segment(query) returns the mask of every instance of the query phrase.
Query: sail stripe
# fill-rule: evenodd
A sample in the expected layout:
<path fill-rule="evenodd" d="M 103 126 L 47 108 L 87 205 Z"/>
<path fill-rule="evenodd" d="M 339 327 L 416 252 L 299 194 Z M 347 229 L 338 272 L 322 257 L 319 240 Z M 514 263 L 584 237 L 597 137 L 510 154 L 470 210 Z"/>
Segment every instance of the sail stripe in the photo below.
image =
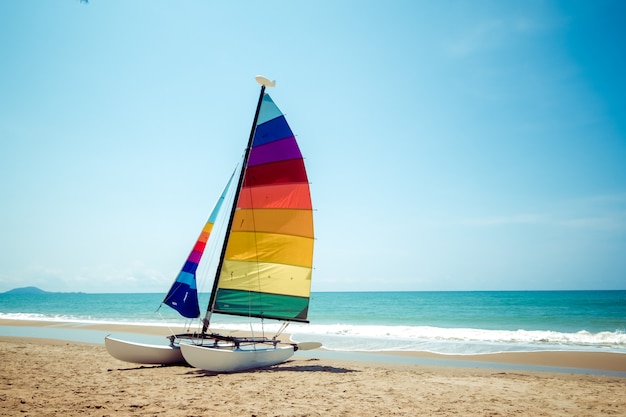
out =
<path fill-rule="evenodd" d="M 314 239 L 297 236 L 293 236 L 274 233 L 248 232 L 232 232 L 230 237 L 229 244 L 226 254 L 226 259 L 272 262 L 310 267 L 312 264 L 312 252 Z"/>
<path fill-rule="evenodd" d="M 301 321 L 306 322 L 308 312 L 309 296 L 302 297 L 286 296 L 277 294 L 257 293 L 225 289 L 218 289 L 218 299 L 214 312 L 240 315 L 262 317 L 271 319 Z"/>
<path fill-rule="evenodd" d="M 248 167 L 276 161 L 302 158 L 301 154 L 294 137 L 290 135 L 290 137 L 285 138 L 255 147 L 251 152 L 248 162 Z"/>
<path fill-rule="evenodd" d="M 259 125 L 257 127 L 254 137 L 253 144 L 253 148 L 272 141 L 293 136 L 292 132 L 283 115 L 281 116 Z"/>
<path fill-rule="evenodd" d="M 206 227 L 204 229 L 201 233 L 198 240 L 200 240 L 206 242 L 208 239 L 212 230 L 214 219 L 213 221 L 209 219 L 208 221 L 212 223 L 207 223 Z"/>
<path fill-rule="evenodd" d="M 233 224 L 232 231 L 241 232 L 271 232 L 283 234 L 313 238 L 312 210 L 258 209 L 254 210 L 246 209 L 241 209 L 236 212 Z"/>
<path fill-rule="evenodd" d="M 184 271 L 181 271 L 177 280 L 179 283 L 188 285 L 189 286 L 195 288 L 195 274 Z"/>
<path fill-rule="evenodd" d="M 297 184 L 290 183 L 284 184 L 254 187 L 249 187 L 241 192 L 238 205 L 239 208 L 255 208 L 264 209 L 271 208 L 294 209 L 303 209 L 312 210 L 309 187 L 308 183 L 301 183 Z"/>
<path fill-rule="evenodd" d="M 265 94 L 263 97 L 263 102 L 260 110 L 259 115 L 257 122 L 258 125 L 265 123 L 269 121 L 278 117 L 282 116 L 282 113 L 272 100 L 269 95 Z"/>
<path fill-rule="evenodd" d="M 220 284 L 220 288 L 224 288 L 244 291 L 263 292 L 286 295 L 301 296 L 308 296 L 309 294 L 307 289 L 310 285 L 312 272 L 310 268 L 293 265 L 283 265 L 265 262 L 261 262 L 257 264 L 245 261 L 227 260 L 224 265 L 224 269 L 231 278 L 224 278 Z M 271 277 L 268 279 L 261 279 L 258 277 Z M 250 273 L 251 267 L 254 267 L 254 272 Z"/>
<path fill-rule="evenodd" d="M 293 159 L 291 160 L 279 161 L 266 164 L 249 167 L 246 172 L 244 183 L 244 188 L 271 184 L 290 183 L 307 183 L 308 181 L 303 161 L 302 159 Z"/>
<path fill-rule="evenodd" d="M 188 262 L 194 263 L 197 264 L 199 263 L 203 254 L 203 252 L 200 252 L 195 250 L 193 251 L 192 251 L 188 258 Z"/>
<path fill-rule="evenodd" d="M 196 243 L 193 249 L 193 252 L 191 253 L 196 252 L 203 253 L 206 246 L 206 241 L 203 241 L 199 239 Z"/>
<path fill-rule="evenodd" d="M 198 266 L 198 262 L 196 261 L 192 261 L 188 259 L 183 266 L 181 270 L 181 272 L 192 273 L 192 275 L 196 271 Z"/>

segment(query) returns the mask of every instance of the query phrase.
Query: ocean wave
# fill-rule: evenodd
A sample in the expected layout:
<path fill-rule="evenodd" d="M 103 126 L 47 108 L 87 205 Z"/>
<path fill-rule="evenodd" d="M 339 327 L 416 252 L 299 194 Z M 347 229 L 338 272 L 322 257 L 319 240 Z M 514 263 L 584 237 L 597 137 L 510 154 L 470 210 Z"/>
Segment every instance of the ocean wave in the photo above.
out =
<path fill-rule="evenodd" d="M 300 324 L 292 323 L 287 330 L 296 341 L 315 340 L 322 342 L 325 348 L 333 350 L 383 351 L 390 350 L 430 351 L 437 353 L 471 354 L 510 351 L 554 350 L 599 350 L 626 353 L 626 334 L 623 330 L 607 331 L 593 333 L 583 330 L 572 333 L 544 330 L 492 330 L 473 328 L 444 328 L 424 326 L 393 326 L 336 324 L 332 325 Z M 249 325 L 238 323 L 224 323 L 213 327 L 217 329 L 251 330 Z M 277 330 L 279 325 L 265 324 L 265 330 L 269 332 Z"/>
<path fill-rule="evenodd" d="M 148 320 L 139 322 L 131 319 L 115 318 L 108 319 L 104 318 L 95 318 L 88 316 L 77 316 L 31 313 L 0 313 L 0 319 L 12 320 L 35 321 L 58 323 L 100 324 L 143 326 L 161 326 L 165 327 L 174 326 L 180 326 L 182 323 L 174 321 L 170 322 L 165 322 L 162 320 Z"/>
<path fill-rule="evenodd" d="M 324 343 L 325 348 L 340 350 L 418 350 L 439 353 L 469 354 L 511 351 L 553 350 L 596 350 L 626 353 L 626 334 L 623 330 L 605 331 L 594 333 L 583 330 L 571 333 L 546 330 L 490 330 L 474 328 L 444 328 L 424 326 L 376 326 L 335 324 L 337 325 L 293 325 L 289 330 L 297 340 L 302 340 L 306 337 L 315 338 Z"/>
<path fill-rule="evenodd" d="M 388 350 L 427 351 L 446 354 L 469 354 L 511 351 L 560 350 L 606 351 L 626 353 L 626 334 L 622 328 L 612 331 L 591 332 L 584 330 L 569 333 L 550 330 L 492 330 L 476 328 L 448 328 L 425 326 L 397 326 L 334 324 L 311 324 L 291 323 L 287 330 L 296 341 L 315 340 L 323 343 L 325 349 L 349 351 L 384 351 Z M 177 326 L 182 324 L 176 321 L 152 321 L 91 319 L 87 317 L 78 317 L 25 313 L 0 313 L 0 319 L 25 320 L 95 324 L 112 324 L 162 326 Z M 226 319 L 212 323 L 211 329 L 216 331 L 231 330 L 277 332 L 282 323 L 273 322 L 264 324 L 262 328 L 257 325 L 252 326 L 247 322 Z"/>
<path fill-rule="evenodd" d="M 331 335 L 340 335 L 354 337 L 368 337 L 406 339 L 427 339 L 457 341 L 471 341 L 517 343 L 554 343 L 586 345 L 612 345 L 626 347 L 626 334 L 623 330 L 607 331 L 593 333 L 583 330 L 573 333 L 567 333 L 548 330 L 492 330 L 472 328 L 444 328 L 425 326 L 387 326 L 353 325 L 335 324 L 337 325 L 318 325 L 294 326 L 290 327 L 291 331 L 305 332 L 310 334 Z"/>

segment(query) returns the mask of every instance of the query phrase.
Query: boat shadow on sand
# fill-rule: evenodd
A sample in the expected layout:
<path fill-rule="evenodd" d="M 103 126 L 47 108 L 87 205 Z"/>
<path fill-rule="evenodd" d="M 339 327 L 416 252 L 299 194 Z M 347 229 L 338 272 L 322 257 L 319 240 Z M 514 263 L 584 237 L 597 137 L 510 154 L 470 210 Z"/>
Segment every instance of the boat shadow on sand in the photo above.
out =
<path fill-rule="evenodd" d="M 287 372 L 320 372 L 341 374 L 346 373 L 361 372 L 357 370 L 339 367 L 306 363 L 302 363 L 302 361 L 289 361 L 282 364 L 258 368 L 234 373 L 242 373 Z M 203 377 L 221 375 L 226 373 L 212 372 L 194 368 L 187 364 L 173 364 L 169 365 L 142 365 L 134 367 L 112 369 L 108 369 L 109 372 L 114 371 L 129 371 L 178 367 L 190 369 L 184 374 L 199 377 Z M 310 359 L 306 362 L 315 361 L 318 359 Z"/>
<path fill-rule="evenodd" d="M 115 369 L 111 368 L 107 369 L 108 372 L 117 371 L 132 371 L 150 369 L 168 368 L 175 367 L 182 367 L 191 368 L 191 366 L 185 363 L 179 363 L 175 364 L 166 364 L 158 365 L 160 364 L 150 365 L 138 365 L 133 367 L 123 368 L 117 368 Z"/>
<path fill-rule="evenodd" d="M 356 372 L 361 372 L 357 370 L 347 368 L 313 364 L 307 363 L 302 363 L 302 361 L 289 361 L 282 364 L 252 369 L 234 373 L 243 373 L 243 372 L 252 374 L 257 373 L 295 372 L 318 372 L 342 374 Z M 219 375 L 228 373 L 218 373 L 194 368 L 185 374 L 189 375 L 193 375 L 197 377 L 206 377 Z"/>

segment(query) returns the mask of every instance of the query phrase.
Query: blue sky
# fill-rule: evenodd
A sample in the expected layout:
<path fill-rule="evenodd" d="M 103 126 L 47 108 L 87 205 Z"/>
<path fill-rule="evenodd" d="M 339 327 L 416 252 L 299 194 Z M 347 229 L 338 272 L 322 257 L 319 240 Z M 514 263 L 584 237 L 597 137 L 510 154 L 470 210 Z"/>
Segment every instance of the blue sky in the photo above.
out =
<path fill-rule="evenodd" d="M 298 136 L 310 176 L 317 234 L 313 291 L 380 290 L 479 290 L 626 289 L 626 96 L 625 3 L 621 1 L 300 1 L 233 2 L 92 0 L 86 5 L 74 0 L 51 1 L 0 1 L 0 291 L 33 284 L 49 291 L 120 292 L 165 292 L 177 273 L 245 146 L 258 94 L 254 76 L 261 73 L 278 81 L 271 93 Z"/>

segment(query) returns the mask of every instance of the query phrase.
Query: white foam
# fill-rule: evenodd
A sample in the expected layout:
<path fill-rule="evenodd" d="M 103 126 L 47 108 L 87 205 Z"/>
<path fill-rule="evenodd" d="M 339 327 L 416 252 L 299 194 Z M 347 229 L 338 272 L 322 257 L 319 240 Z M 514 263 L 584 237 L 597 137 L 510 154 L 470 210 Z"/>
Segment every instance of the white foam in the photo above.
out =
<path fill-rule="evenodd" d="M 294 337 L 313 336 L 324 339 L 326 348 L 369 350 L 425 350 L 443 353 L 462 353 L 466 351 L 470 353 L 517 350 L 539 350 L 559 348 L 592 350 L 601 349 L 626 353 L 626 334 L 622 331 L 592 333 L 583 330 L 575 333 L 568 333 L 544 330 L 495 330 L 464 328 L 443 328 L 424 326 L 364 326 L 340 324 L 328 325 L 298 325 L 290 326 L 289 331 Z"/>
<path fill-rule="evenodd" d="M 291 323 L 285 332 L 292 334 L 295 341 L 315 340 L 322 342 L 325 348 L 333 350 L 364 351 L 404 350 L 409 351 L 427 351 L 439 353 L 462 354 L 488 353 L 506 351 L 563 350 L 608 351 L 626 353 L 626 334 L 623 330 L 607 331 L 594 333 L 583 330 L 569 333 L 546 330 L 496 330 L 465 328 L 445 328 L 425 326 L 393 326 L 371 325 L 329 324 L 313 324 Z M 28 314 L 19 313 L 0 313 L 0 319 L 30 320 L 92 324 L 118 324 L 142 326 L 180 326 L 182 323 L 168 319 L 145 322 L 118 320 L 96 320 L 58 315 Z M 252 328 L 249 323 L 226 318 L 212 324 L 211 330 L 236 330 L 262 332 L 272 334 L 278 331 L 281 324 L 276 322 L 266 322 L 263 327 L 255 324 Z"/>

